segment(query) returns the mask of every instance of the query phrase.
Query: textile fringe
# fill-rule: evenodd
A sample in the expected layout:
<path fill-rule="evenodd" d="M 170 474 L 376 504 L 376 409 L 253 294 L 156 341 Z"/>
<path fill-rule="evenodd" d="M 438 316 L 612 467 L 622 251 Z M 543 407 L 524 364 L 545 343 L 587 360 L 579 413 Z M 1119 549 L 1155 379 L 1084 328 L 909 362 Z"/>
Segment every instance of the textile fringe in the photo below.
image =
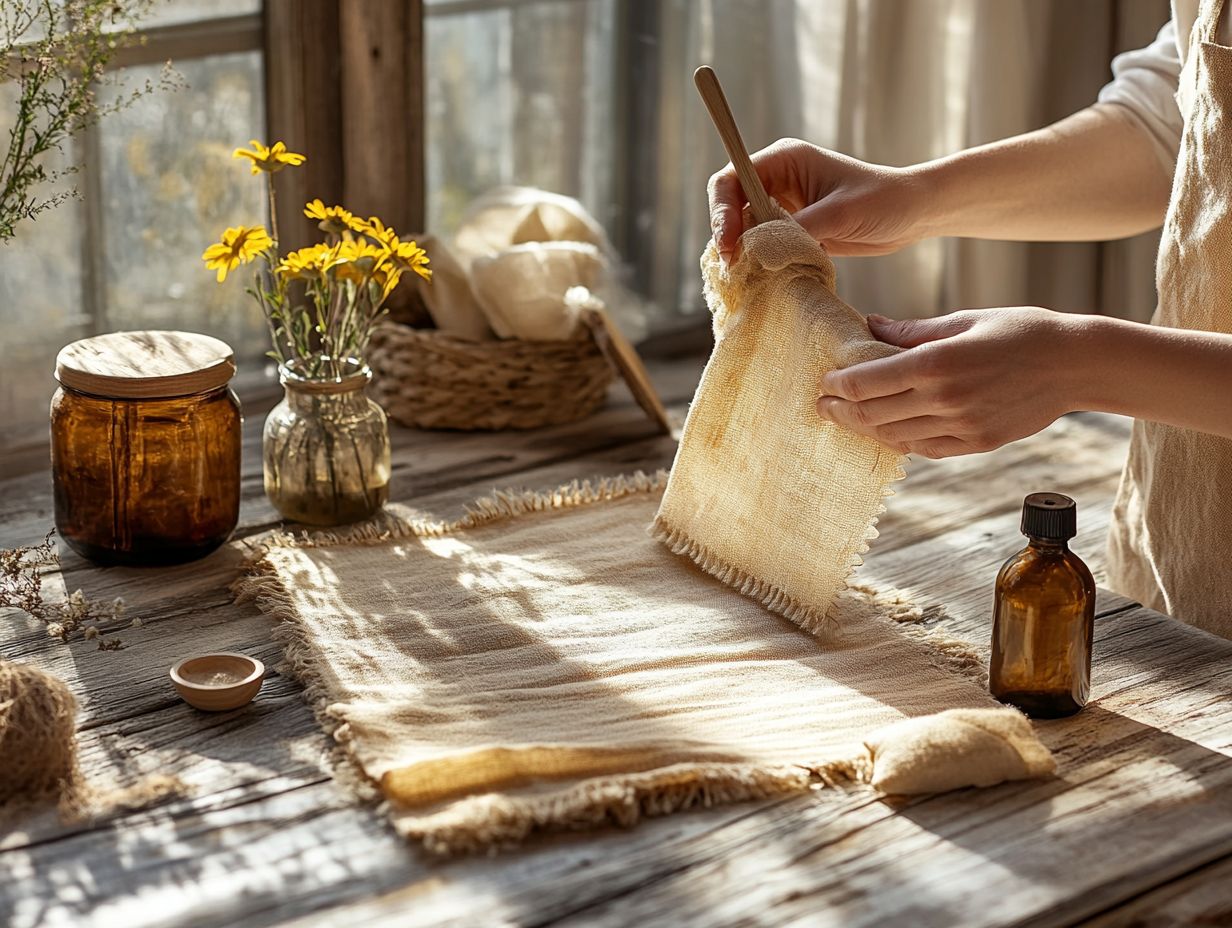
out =
<path fill-rule="evenodd" d="M 332 737 L 334 744 L 327 757 L 331 774 L 341 787 L 360 801 L 370 802 L 381 798 L 378 784 L 365 773 L 351 751 L 351 732 L 349 726 L 329 710 L 330 701 L 323 676 L 323 666 L 307 631 L 297 618 L 291 596 L 272 568 L 261 560 L 249 562 L 246 566 L 247 573 L 232 584 L 231 591 L 237 603 L 253 602 L 276 622 L 272 637 L 283 646 L 285 662 L 291 674 L 303 686 L 303 697 L 312 709 L 319 725 Z"/>
<path fill-rule="evenodd" d="M 876 523 L 887 508 L 883 501 L 878 507 L 861 541 L 848 561 L 840 584 L 833 592 L 830 606 L 824 611 L 805 604 L 776 585 L 756 577 L 728 563 L 708 546 L 694 540 L 682 529 L 657 516 L 650 529 L 652 537 L 666 545 L 673 553 L 689 557 L 704 571 L 739 592 L 762 603 L 767 609 L 783 616 L 814 635 L 823 635 L 835 631 L 839 625 L 834 606 L 839 594 L 849 587 L 851 577 L 864 562 L 863 558 L 878 535 Z M 905 478 L 906 472 L 901 463 L 902 456 L 893 478 L 880 489 L 883 500 L 894 494 L 893 483 Z"/>
<path fill-rule="evenodd" d="M 853 756 L 802 766 L 729 763 L 681 764 L 640 773 L 589 779 L 552 795 L 529 797 L 487 794 L 458 801 L 436 813 L 414 817 L 398 806 L 392 807 L 399 830 L 439 857 L 490 851 L 520 843 L 533 832 L 583 830 L 606 824 L 628 826 L 640 820 L 681 810 L 869 783 L 872 763 L 866 748 Z M 471 503 L 462 517 L 448 522 L 392 516 L 338 533 L 278 534 L 265 541 L 248 561 L 245 574 L 232 587 L 238 601 L 253 601 L 278 622 L 273 636 L 283 644 L 290 670 L 301 683 L 321 725 L 335 740 L 334 773 L 340 785 L 362 801 L 379 801 L 379 784 L 365 773 L 353 754 L 350 726 L 330 712 L 323 666 L 306 630 L 297 619 L 292 598 L 265 557 L 272 548 L 376 544 L 407 537 L 437 537 L 537 512 L 550 511 L 663 491 L 667 472 L 640 473 L 591 481 L 576 481 L 552 491 L 497 492 Z M 969 644 L 939 629 L 922 627 L 923 612 L 898 592 L 856 585 L 844 588 L 897 624 L 931 654 L 940 668 L 978 678 L 984 670 L 977 653 Z M 805 606 L 772 585 L 724 568 L 705 548 L 656 524 L 651 531 L 678 554 L 687 554 L 705 570 L 816 635 L 832 629 L 834 618 Z M 852 561 L 854 572 L 876 531 L 872 525 L 864 546 Z"/>
<path fill-rule="evenodd" d="M 558 510 L 615 500 L 634 495 L 661 492 L 666 485 L 667 473 L 664 469 L 651 474 L 639 470 L 633 473 L 591 480 L 577 480 L 551 491 L 493 491 L 492 495 L 478 498 L 465 506 L 465 514 L 457 519 L 444 521 L 401 517 L 387 510 L 381 516 L 341 532 L 309 531 L 298 533 L 276 532 L 252 547 L 244 569 L 257 569 L 267 550 L 282 547 L 309 548 L 317 547 L 374 545 L 409 537 L 440 537 L 517 517 L 527 513 Z"/>
<path fill-rule="evenodd" d="M 851 592 L 866 599 L 878 613 L 898 625 L 900 633 L 923 647 L 933 665 L 945 671 L 963 676 L 982 686 L 987 683 L 987 668 L 976 646 L 966 639 L 952 634 L 944 624 L 929 626 L 924 625 L 927 618 L 924 611 L 904 591 L 861 583 L 848 586 Z"/>
<path fill-rule="evenodd" d="M 692 808 L 701 808 L 807 792 L 815 787 L 867 782 L 871 765 L 867 752 L 861 757 L 815 766 L 736 764 L 680 764 L 641 773 L 586 780 L 561 793 L 532 798 L 490 794 L 465 799 L 431 815 L 406 819 L 398 828 L 405 835 L 421 841 L 428 852 L 443 857 L 495 851 L 520 844 L 533 833 L 588 830 L 607 825 L 629 827 L 641 820 Z"/>
<path fill-rule="evenodd" d="M 673 528 L 657 515 L 651 527 L 651 536 L 663 543 L 675 554 L 689 557 L 704 571 L 744 595 L 759 601 L 771 611 L 782 615 L 811 633 L 818 634 L 833 630 L 835 622 L 829 616 L 799 601 L 774 584 L 757 578 L 723 560 L 708 546 L 695 541 L 682 530 Z"/>

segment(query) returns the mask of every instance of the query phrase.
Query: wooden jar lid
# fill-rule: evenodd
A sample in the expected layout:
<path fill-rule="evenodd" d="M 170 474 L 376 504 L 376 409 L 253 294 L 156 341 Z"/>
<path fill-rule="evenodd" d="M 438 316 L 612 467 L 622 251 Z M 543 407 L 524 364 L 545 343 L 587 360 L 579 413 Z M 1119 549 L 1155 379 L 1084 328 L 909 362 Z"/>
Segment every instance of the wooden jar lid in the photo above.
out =
<path fill-rule="evenodd" d="M 220 339 L 195 333 L 151 330 L 119 332 L 82 339 L 63 348 L 57 355 L 55 377 L 62 385 L 76 391 L 102 397 L 128 399 L 152 399 L 176 397 L 211 391 L 227 384 L 236 371 L 232 349 Z"/>

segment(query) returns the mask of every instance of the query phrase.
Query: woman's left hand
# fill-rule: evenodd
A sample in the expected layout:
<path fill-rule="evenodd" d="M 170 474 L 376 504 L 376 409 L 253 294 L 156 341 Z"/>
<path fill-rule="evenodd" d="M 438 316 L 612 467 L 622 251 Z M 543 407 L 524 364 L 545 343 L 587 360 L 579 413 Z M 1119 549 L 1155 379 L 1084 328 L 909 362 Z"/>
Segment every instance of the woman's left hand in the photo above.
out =
<path fill-rule="evenodd" d="M 1073 408 L 1074 377 L 1082 359 L 1079 347 L 1082 318 L 1034 307 L 962 311 L 930 319 L 896 321 L 870 314 L 869 327 L 878 340 L 908 349 L 898 354 L 825 374 L 816 408 L 823 418 L 877 439 L 898 451 L 936 458 L 988 451 L 1037 432 Z"/>

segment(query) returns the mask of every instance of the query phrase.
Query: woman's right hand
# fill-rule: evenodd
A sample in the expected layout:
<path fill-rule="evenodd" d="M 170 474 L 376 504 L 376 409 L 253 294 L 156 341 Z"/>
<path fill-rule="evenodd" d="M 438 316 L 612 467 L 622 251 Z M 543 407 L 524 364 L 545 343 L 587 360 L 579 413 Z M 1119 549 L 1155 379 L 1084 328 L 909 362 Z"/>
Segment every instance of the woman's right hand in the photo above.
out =
<path fill-rule="evenodd" d="M 875 255 L 893 252 L 926 236 L 921 226 L 928 197 L 921 177 L 910 170 L 870 164 L 794 139 L 782 139 L 752 156 L 753 164 L 769 195 L 788 211 L 832 255 Z M 736 255 L 739 238 L 749 223 L 745 209 L 747 200 L 731 164 L 709 178 L 708 191 L 712 231 L 720 256 L 728 262 Z"/>

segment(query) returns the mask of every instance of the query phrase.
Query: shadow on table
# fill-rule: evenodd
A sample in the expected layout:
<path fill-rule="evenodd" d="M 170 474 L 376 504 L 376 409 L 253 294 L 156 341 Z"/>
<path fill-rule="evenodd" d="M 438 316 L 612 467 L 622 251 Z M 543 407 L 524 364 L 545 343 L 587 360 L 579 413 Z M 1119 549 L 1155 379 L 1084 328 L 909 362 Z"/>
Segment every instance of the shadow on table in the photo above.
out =
<path fill-rule="evenodd" d="M 1175 876 L 1177 858 L 1187 861 L 1186 870 L 1218 857 L 1232 827 L 1232 756 L 1094 703 L 1075 718 L 1039 724 L 1041 736 L 1058 758 L 1058 773 L 1048 780 L 1004 785 L 985 790 L 966 790 L 903 805 L 898 814 L 963 852 L 938 859 L 950 891 L 984 884 L 994 872 L 1012 871 L 1014 883 L 1033 886 L 1035 911 L 1014 910 L 1016 917 L 1046 918 L 1049 912 L 1070 921 L 1115 905 Z M 903 861 L 907 876 L 924 862 L 917 856 Z M 928 887 L 912 880 L 911 892 L 928 893 Z M 937 868 L 924 865 L 921 873 L 937 875 Z"/>

